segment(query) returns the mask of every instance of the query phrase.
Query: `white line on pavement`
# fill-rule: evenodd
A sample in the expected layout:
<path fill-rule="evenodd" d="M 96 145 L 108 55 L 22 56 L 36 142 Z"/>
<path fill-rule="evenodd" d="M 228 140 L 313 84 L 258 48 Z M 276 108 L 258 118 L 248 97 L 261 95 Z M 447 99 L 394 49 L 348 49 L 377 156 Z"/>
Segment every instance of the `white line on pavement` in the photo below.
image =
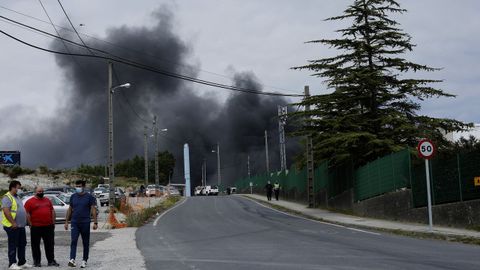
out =
<path fill-rule="evenodd" d="M 363 230 L 349 227 L 337 224 L 320 221 L 300 216 L 295 215 L 281 211 L 277 209 L 272 208 L 258 202 L 250 198 L 243 196 L 241 196 L 241 197 L 249 200 L 261 206 L 266 208 L 277 212 L 288 216 L 310 221 L 322 224 L 346 229 L 359 232 L 375 235 L 382 235 L 379 233 L 377 233 Z"/>
<path fill-rule="evenodd" d="M 185 198 L 182 202 L 178 204 L 164 212 L 156 218 L 153 224 L 153 226 L 157 226 L 157 224 L 160 218 L 161 218 L 166 214 L 172 210 L 183 204 L 187 201 L 188 198 Z"/>

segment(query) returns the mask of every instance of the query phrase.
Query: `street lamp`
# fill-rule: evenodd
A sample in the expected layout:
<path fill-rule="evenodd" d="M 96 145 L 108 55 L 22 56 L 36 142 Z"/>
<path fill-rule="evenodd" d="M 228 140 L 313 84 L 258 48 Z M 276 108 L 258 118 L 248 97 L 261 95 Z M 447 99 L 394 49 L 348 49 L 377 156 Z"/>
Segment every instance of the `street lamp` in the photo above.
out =
<path fill-rule="evenodd" d="M 131 86 L 131 84 L 130 83 L 126 83 L 121 85 L 116 86 L 111 89 L 112 95 L 116 89 L 121 88 L 130 88 Z"/>
<path fill-rule="evenodd" d="M 157 118 L 158 117 L 154 116 L 154 123 L 153 121 L 154 127 L 155 145 L 155 184 L 158 185 L 159 185 L 159 169 L 158 150 L 158 130 L 156 126 L 156 122 Z M 160 132 L 166 132 L 169 130 L 165 128 L 163 129 L 161 129 Z"/>
<path fill-rule="evenodd" d="M 221 167 L 220 156 L 220 147 L 218 142 L 217 144 L 217 148 L 216 150 L 212 150 L 212 153 L 217 153 L 217 171 L 218 169 L 217 175 L 218 187 L 220 190 L 221 180 L 221 170 L 220 165 Z"/>
<path fill-rule="evenodd" d="M 108 150 L 109 156 L 108 160 L 109 172 L 109 183 L 110 187 L 109 198 L 109 205 L 111 210 L 113 210 L 114 204 L 115 193 L 114 182 L 114 162 L 113 158 L 114 154 L 113 135 L 113 94 L 116 89 L 124 88 L 128 88 L 132 85 L 129 83 L 122 84 L 114 87 L 112 85 L 112 72 L 113 66 L 112 62 L 108 62 L 108 86 L 107 90 L 108 102 L 108 133 L 109 131 L 108 140 Z"/>

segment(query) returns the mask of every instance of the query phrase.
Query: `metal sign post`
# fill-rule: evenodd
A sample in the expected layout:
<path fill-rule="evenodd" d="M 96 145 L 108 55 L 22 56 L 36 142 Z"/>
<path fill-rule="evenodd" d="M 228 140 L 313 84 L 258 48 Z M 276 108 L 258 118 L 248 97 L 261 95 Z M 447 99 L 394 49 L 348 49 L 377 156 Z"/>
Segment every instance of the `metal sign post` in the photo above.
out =
<path fill-rule="evenodd" d="M 432 207 L 431 194 L 430 175 L 429 164 L 429 159 L 431 159 L 434 155 L 435 151 L 435 147 L 433 143 L 429 140 L 427 139 L 423 139 L 425 140 L 420 141 L 417 148 L 420 157 L 425 159 L 426 176 L 427 194 L 428 213 L 429 221 L 429 230 L 432 232 L 433 228 Z"/>

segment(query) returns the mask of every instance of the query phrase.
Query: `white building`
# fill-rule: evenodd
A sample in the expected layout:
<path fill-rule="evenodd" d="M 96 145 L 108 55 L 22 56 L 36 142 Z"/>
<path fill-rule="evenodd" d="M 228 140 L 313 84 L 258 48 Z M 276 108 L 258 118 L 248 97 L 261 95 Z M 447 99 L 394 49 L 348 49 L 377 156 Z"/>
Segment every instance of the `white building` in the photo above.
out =
<path fill-rule="evenodd" d="M 453 141 L 457 141 L 461 138 L 463 137 L 468 139 L 470 136 L 474 136 L 475 138 L 480 139 L 480 124 L 474 124 L 474 127 L 470 130 L 462 132 L 455 132 L 449 133 L 445 135 L 448 140 Z"/>

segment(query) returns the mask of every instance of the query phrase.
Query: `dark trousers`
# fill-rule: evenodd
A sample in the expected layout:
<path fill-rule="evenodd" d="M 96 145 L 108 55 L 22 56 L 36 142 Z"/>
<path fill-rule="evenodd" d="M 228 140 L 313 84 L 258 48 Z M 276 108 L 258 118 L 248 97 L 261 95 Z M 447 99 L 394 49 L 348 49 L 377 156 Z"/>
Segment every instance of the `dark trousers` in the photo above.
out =
<path fill-rule="evenodd" d="M 280 200 L 279 199 L 279 189 L 274 189 L 274 192 L 276 201 Z"/>
<path fill-rule="evenodd" d="M 90 223 L 72 223 L 71 226 L 71 242 L 70 259 L 76 259 L 76 253 L 78 240 L 79 236 L 81 236 L 83 245 L 83 260 L 88 261 L 89 253 L 90 228 Z"/>
<path fill-rule="evenodd" d="M 43 240 L 45 251 L 45 253 L 48 263 L 54 262 L 54 239 L 55 231 L 54 233 L 55 224 L 50 226 L 31 226 L 31 242 L 32 254 L 33 260 L 35 264 L 41 264 L 41 255 L 40 244 L 41 240 Z"/>
<path fill-rule="evenodd" d="M 272 193 L 272 191 L 267 191 L 267 197 L 268 201 L 271 201 Z"/>
<path fill-rule="evenodd" d="M 9 268 L 12 264 L 17 263 L 17 254 L 18 256 L 18 265 L 22 265 L 26 263 L 25 255 L 26 243 L 27 245 L 25 228 L 23 227 L 14 229 L 10 227 L 4 227 L 5 232 L 6 231 L 8 239 L 8 248 Z"/>

